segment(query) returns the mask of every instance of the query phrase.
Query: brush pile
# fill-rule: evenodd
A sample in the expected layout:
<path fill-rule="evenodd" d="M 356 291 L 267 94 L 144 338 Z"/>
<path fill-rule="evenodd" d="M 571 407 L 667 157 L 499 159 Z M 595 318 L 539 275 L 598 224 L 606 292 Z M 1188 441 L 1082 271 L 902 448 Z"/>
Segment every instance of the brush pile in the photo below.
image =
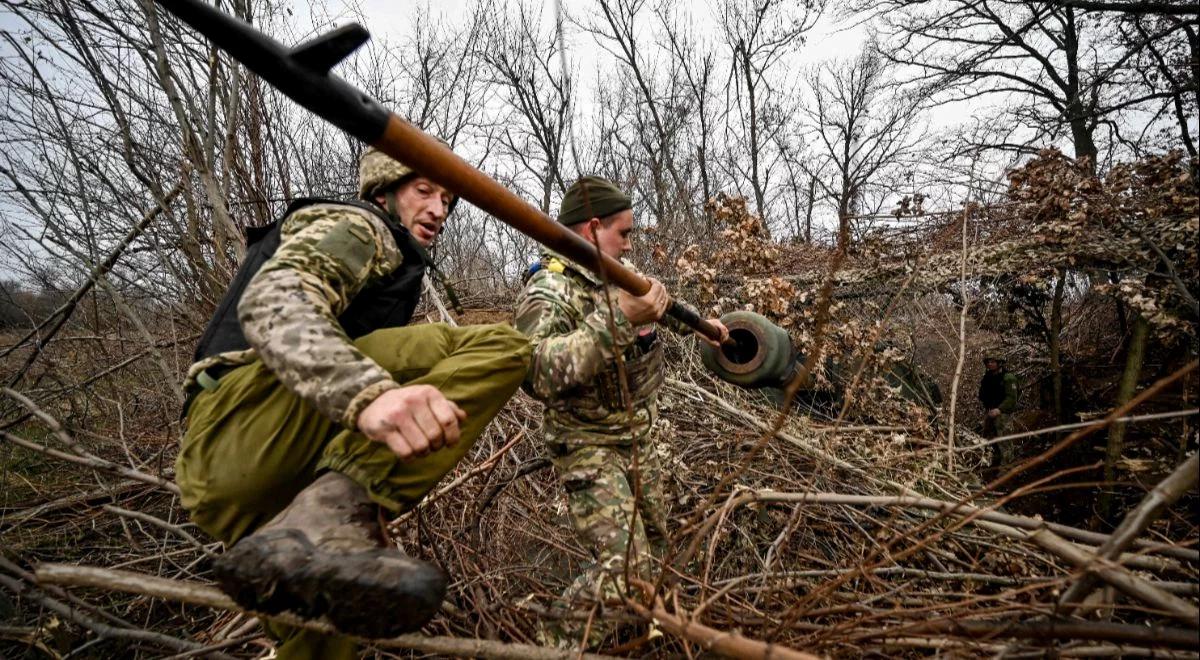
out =
<path fill-rule="evenodd" d="M 627 657 L 703 657 L 713 652 L 739 657 L 872 656 L 1039 657 L 1198 657 L 1200 553 L 1196 495 L 1194 323 L 1187 320 L 1187 297 L 1195 288 L 1195 199 L 1178 159 L 1130 169 L 1126 184 L 1092 184 L 1066 161 L 1049 154 L 1014 179 L 1013 205 L 1041 209 L 1030 232 L 1009 232 L 964 253 L 957 239 L 983 210 L 963 211 L 951 225 L 932 223 L 930 231 L 954 234 L 917 256 L 852 254 L 833 280 L 836 292 L 825 318 L 818 314 L 830 253 L 800 268 L 786 246 L 754 260 L 772 262 L 771 273 L 728 284 L 697 264 L 720 262 L 694 249 L 680 269 L 694 299 L 723 312 L 748 305 L 786 324 L 799 344 L 840 358 L 854 367 L 837 382 L 818 368 L 814 389 L 830 396 L 740 390 L 705 373 L 693 340 L 672 339 L 657 447 L 668 469 L 674 536 L 653 583 L 617 602 L 581 603 L 575 615 L 618 624 L 599 653 Z M 205 588 L 211 558 L 223 549 L 188 523 L 171 482 L 179 410 L 158 369 L 127 359 L 126 338 L 65 337 L 5 352 L 0 377 L 25 383 L 0 395 L 0 657 L 256 657 L 271 646 L 254 616 L 222 607 Z M 416 509 L 394 520 L 389 531 L 400 548 L 445 567 L 454 579 L 443 612 L 419 635 L 375 644 L 378 656 L 578 657 L 533 646 L 537 621 L 591 559 L 569 530 L 564 498 L 542 449 L 539 405 L 521 392 L 510 401 L 463 463 Z M 1078 274 L 1104 268 L 1120 274 L 1111 289 L 1067 298 L 1072 314 L 1058 351 L 1083 359 L 1113 348 L 1099 339 L 1111 325 L 1112 296 L 1145 311 L 1157 339 L 1156 369 L 1132 399 L 1117 402 L 1111 389 L 1076 393 L 1071 402 L 1079 423 L 1039 422 L 1037 387 L 1052 365 L 1024 328 L 997 330 L 995 320 L 1025 313 L 994 301 L 1020 295 L 1045 309 L 1049 283 L 1069 266 Z M 1021 360 L 1029 415 L 1024 436 L 986 442 L 972 431 L 979 415 L 972 398 L 983 350 L 998 345 Z M 947 401 L 936 409 L 904 399 L 884 375 L 900 363 L 917 363 L 941 388 Z M 1120 418 L 1132 431 L 1114 483 L 1100 483 L 1094 442 Z M 1173 189 L 1134 222 L 1103 224 L 1129 208 L 1099 210 L 1098 195 L 1122 203 L 1136 196 L 1138 175 Z M 734 201 L 722 207 L 745 253 L 765 241 Z M 185 368 L 191 340 L 164 334 L 154 350 Z M 48 563 L 95 567 L 90 578 L 49 578 Z M 1036 177 L 1069 198 L 1065 206 L 1025 192 Z M 997 442 L 1021 442 L 1016 463 L 993 465 Z M 122 570 L 171 581 L 133 587 Z M 1099 516 L 1094 499 L 1115 492 L 1111 514 Z M 989 212 L 1015 223 L 1011 205 Z M 1064 281 L 1083 291 L 1079 274 Z M 971 283 L 959 276 L 965 258 Z"/>

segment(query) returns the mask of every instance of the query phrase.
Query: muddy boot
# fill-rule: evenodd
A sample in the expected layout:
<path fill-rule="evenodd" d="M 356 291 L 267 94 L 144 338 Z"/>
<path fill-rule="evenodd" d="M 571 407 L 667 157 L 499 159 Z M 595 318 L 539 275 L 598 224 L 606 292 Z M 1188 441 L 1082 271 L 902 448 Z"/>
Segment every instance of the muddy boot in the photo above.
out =
<path fill-rule="evenodd" d="M 244 608 L 268 614 L 289 610 L 308 619 L 325 615 L 343 633 L 372 638 L 391 637 L 421 628 L 439 609 L 446 589 L 446 575 L 434 565 L 408 557 L 398 550 L 384 547 L 376 506 L 361 486 L 342 474 L 330 470 L 298 494 L 289 506 L 271 521 L 215 560 L 213 570 L 218 586 Z"/>

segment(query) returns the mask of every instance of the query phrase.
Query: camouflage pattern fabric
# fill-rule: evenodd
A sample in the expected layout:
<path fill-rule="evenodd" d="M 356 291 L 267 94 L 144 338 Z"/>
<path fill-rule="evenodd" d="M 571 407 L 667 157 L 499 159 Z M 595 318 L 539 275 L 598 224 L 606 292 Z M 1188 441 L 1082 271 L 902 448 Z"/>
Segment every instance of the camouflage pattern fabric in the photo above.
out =
<path fill-rule="evenodd" d="M 542 267 L 531 276 L 518 300 L 515 324 L 533 343 L 532 363 L 524 387 L 546 405 L 543 427 L 545 440 L 567 497 L 569 518 L 581 544 L 591 552 L 596 561 L 573 582 L 551 609 L 562 614 L 585 602 L 601 603 L 620 599 L 626 591 L 624 580 L 626 557 L 633 558 L 628 570 L 644 578 L 651 577 L 651 550 L 666 543 L 668 506 L 662 492 L 664 474 L 652 431 L 658 414 L 657 399 L 664 378 L 661 340 L 643 348 L 636 339 L 649 328 L 633 329 L 617 306 L 615 289 L 606 290 L 599 278 L 556 253 L 543 254 Z M 555 617 L 542 623 L 538 633 L 543 643 L 564 648 L 578 647 L 587 620 Z M 597 646 L 608 631 L 601 625 L 592 625 L 585 645 Z M 618 351 L 623 355 L 628 388 L 621 387 L 616 361 Z M 638 479 L 632 473 L 634 450 L 638 452 Z M 691 329 L 677 323 L 668 327 L 690 333 Z M 634 498 L 634 483 L 640 485 L 640 497 Z M 651 547 L 647 532 L 658 544 Z"/>
<path fill-rule="evenodd" d="M 1009 434 L 1011 426 L 1011 414 L 1003 412 L 995 417 L 988 417 L 985 412 L 982 431 L 982 438 L 990 439 Z M 1013 443 L 1001 443 L 1005 445 L 1010 445 Z"/>
<path fill-rule="evenodd" d="M 652 555 L 662 556 L 668 538 L 667 521 L 668 507 L 661 487 L 665 478 L 662 459 L 650 441 L 638 444 L 637 473 L 633 472 L 633 447 L 603 446 L 578 447 L 551 459 L 566 493 L 569 519 L 580 543 L 592 553 L 595 562 L 575 579 L 550 610 L 561 615 L 582 604 L 603 607 L 604 603 L 619 602 L 628 592 L 624 580 L 626 558 L 632 559 L 629 569 L 632 575 L 648 581 L 653 577 Z M 576 648 L 585 631 L 585 621 L 558 617 L 541 623 L 538 634 L 543 644 L 563 648 Z M 598 647 L 607 631 L 605 627 L 593 624 L 588 634 L 587 647 Z M 634 497 L 635 486 L 640 489 L 639 498 Z"/>
<path fill-rule="evenodd" d="M 369 284 L 395 270 L 401 263 L 400 251 L 386 226 L 371 213 L 350 205 L 320 204 L 305 207 L 286 217 L 281 226 L 281 245 L 246 287 L 239 305 L 239 320 L 252 349 L 217 355 L 191 365 L 184 387 L 190 386 L 202 370 L 217 364 L 242 365 L 260 359 L 286 386 L 314 404 L 319 411 L 348 428 L 355 428 L 358 413 L 383 392 L 401 386 L 381 367 L 357 349 L 336 321 L 355 296 Z"/>
<path fill-rule="evenodd" d="M 369 147 L 364 153 L 360 160 L 359 167 L 359 197 L 365 200 L 369 200 L 415 172 L 410 167 L 388 156 L 374 147 Z"/>
<path fill-rule="evenodd" d="M 648 331 L 650 327 L 634 329 L 617 306 L 617 288 L 606 290 L 597 276 L 554 252 L 542 254 L 543 267 L 531 276 L 518 300 L 514 325 L 529 337 L 535 348 L 531 367 L 524 388 L 545 404 L 544 433 L 551 446 L 630 445 L 637 439 L 646 437 L 657 415 L 657 394 L 662 378 L 661 342 L 644 354 L 632 350 L 640 332 Z M 631 401 L 624 401 L 616 360 L 617 351 L 623 352 Z M 664 319 L 666 327 L 678 332 L 693 332 L 681 323 Z"/>
<path fill-rule="evenodd" d="M 1012 414 L 1003 412 L 995 417 L 984 417 L 982 435 L 986 439 L 991 439 L 1010 434 L 1012 430 Z M 996 467 L 1012 464 L 1019 458 L 1020 448 L 1015 440 L 1007 440 L 999 443 L 993 447 L 991 466 Z"/>
<path fill-rule="evenodd" d="M 995 408 L 1004 413 L 1011 413 L 1015 411 L 1020 394 L 1017 376 L 1001 368 L 999 372 L 985 372 L 981 378 L 978 393 L 978 399 L 985 410 Z"/>
<path fill-rule="evenodd" d="M 176 464 L 176 481 L 192 521 L 213 537 L 231 545 L 273 518 L 325 469 L 340 472 L 361 485 L 375 502 L 395 512 L 412 509 L 471 449 L 475 441 L 524 380 L 530 348 L 525 337 L 505 324 L 455 327 L 434 323 L 381 329 L 355 340 L 354 347 L 386 369 L 396 381 L 405 385 L 433 385 L 467 412 L 459 444 L 403 462 L 385 446 L 316 412 L 312 404 L 282 384 L 260 360 L 223 374 L 217 387 L 200 391 L 191 405 Z M 280 660 L 349 660 L 360 656 L 351 640 L 278 625 L 268 627 L 282 641 L 277 649 Z"/>
<path fill-rule="evenodd" d="M 1012 426 L 1012 414 L 1016 409 L 1020 394 L 1018 380 L 1014 374 L 1003 370 L 998 374 L 985 373 L 980 383 L 979 399 L 984 408 L 983 437 L 989 439 L 1009 434 Z M 1011 464 L 1019 455 L 1019 448 L 1015 441 L 1005 441 L 994 447 L 992 465 L 996 466 Z M 998 409 L 1001 413 L 994 417 L 987 416 L 987 411 L 992 408 Z"/>
<path fill-rule="evenodd" d="M 650 442 L 638 446 L 638 475 L 633 474 L 633 447 L 600 446 L 582 447 L 551 459 L 567 495 L 569 516 L 577 536 L 602 565 L 614 556 L 623 559 L 631 539 L 637 551 L 648 550 L 647 536 L 661 542 L 667 538 L 667 505 L 660 486 L 664 478 L 661 458 Z M 635 518 L 633 492 L 635 484 L 640 488 L 639 507 Z"/>

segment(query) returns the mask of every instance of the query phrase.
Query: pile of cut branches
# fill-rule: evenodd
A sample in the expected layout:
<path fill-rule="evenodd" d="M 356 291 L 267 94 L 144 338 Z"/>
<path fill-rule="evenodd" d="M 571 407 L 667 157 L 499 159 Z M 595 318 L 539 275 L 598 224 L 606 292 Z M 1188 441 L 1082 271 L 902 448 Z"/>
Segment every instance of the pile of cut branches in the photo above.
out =
<path fill-rule="evenodd" d="M 790 261 L 795 250 L 767 246 L 759 224 L 735 199 L 713 208 L 730 228 L 725 257 L 690 251 L 680 272 L 703 303 L 724 310 L 750 306 L 785 324 L 805 353 L 829 356 L 850 367 L 836 383 L 814 359 L 815 390 L 829 393 L 823 406 L 792 392 L 741 390 L 716 380 L 702 369 L 694 340 L 672 338 L 656 445 L 665 464 L 674 533 L 651 581 L 609 603 L 580 602 L 567 614 L 548 607 L 593 559 L 571 534 L 562 491 L 543 451 L 540 405 L 522 393 L 508 403 L 466 459 L 419 507 L 391 522 L 391 537 L 403 550 L 444 566 L 454 579 L 442 611 L 420 634 L 370 642 L 379 656 L 578 657 L 578 653 L 536 647 L 537 622 L 553 615 L 607 622 L 612 633 L 598 653 L 630 657 L 693 657 L 711 652 L 735 657 L 924 656 L 1198 657 L 1198 549 L 1194 323 L 1186 310 L 1195 289 L 1195 194 L 1178 157 L 1165 157 L 1097 179 L 1050 153 L 1015 175 L 1011 206 L 965 212 L 941 229 L 961 240 L 926 241 L 922 252 L 894 257 L 807 248 L 808 269 Z M 186 367 L 189 339 L 164 324 L 148 360 L 124 354 L 121 332 L 97 335 L 68 324 L 52 342 L 5 338 L 0 380 L 21 384 L 0 394 L 0 655 L 251 657 L 272 645 L 253 613 L 242 612 L 208 583 L 211 559 L 223 549 L 188 522 L 172 481 L 178 392 L 162 386 L 163 370 Z M 1058 305 L 1072 313 L 1058 326 L 1057 354 L 1099 355 L 1098 337 L 1120 352 L 1124 339 L 1092 299 L 1104 295 L 1146 315 L 1160 339 L 1157 366 L 1128 400 L 1094 394 L 1094 409 L 986 442 L 973 432 L 979 413 L 966 404 L 986 344 L 1030 344 L 1022 329 L 996 330 L 991 318 L 1016 313 L 997 301 L 1022 291 L 1034 317 L 1049 305 L 1046 268 L 1055 277 Z M 1097 468 L 1090 444 L 1118 423 L 1145 441 L 1121 458 L 1119 483 L 1078 481 Z M 905 360 L 923 367 L 948 396 L 939 409 L 902 398 L 886 374 Z M 1089 498 L 1118 485 L 1124 493 L 1111 519 L 1053 519 L 1048 501 Z M 710 268 L 724 257 L 769 268 L 760 275 L 727 284 Z M 1018 460 L 993 467 L 1000 443 L 1019 443 Z M 1113 291 L 1088 288 L 1096 271 L 1110 271 Z M 495 320 L 508 312 L 489 302 L 471 318 Z M 327 622 L 291 622 L 324 629 Z"/>
<path fill-rule="evenodd" d="M 732 655 L 767 657 L 757 641 L 824 655 L 957 653 L 983 656 L 1008 650 L 1018 655 L 1051 648 L 1066 656 L 1141 654 L 1194 657 L 1196 649 L 1197 531 L 1192 515 L 1169 514 L 1167 507 L 1195 487 L 1196 459 L 1193 455 L 1133 510 L 1117 534 L 1101 534 L 1006 512 L 1005 501 L 1022 493 L 981 487 L 975 477 L 988 452 L 982 447 L 957 451 L 952 468 L 939 438 L 888 425 L 820 423 L 799 415 L 771 424 L 777 413 L 766 398 L 710 380 L 697 369 L 691 346 L 674 346 L 680 366 L 664 390 L 660 447 L 672 478 L 667 484 L 677 528 L 655 584 L 621 602 L 581 603 L 577 613 L 621 624 L 607 651 L 660 657 L 715 647 Z M 211 556 L 221 550 L 186 522 L 163 462 L 103 443 L 100 434 L 64 427 L 19 394 L 7 391 L 36 421 L 3 432 L 6 457 L 41 455 L 65 476 L 54 491 L 4 507 L 1 585 L 16 608 L 1 633 L 16 649 L 26 644 L 54 654 L 89 645 L 98 658 L 131 648 L 151 654 L 209 652 L 236 656 L 256 653 L 268 642 L 252 617 L 224 603 L 131 583 L 115 569 L 171 580 L 181 589 L 203 585 Z M 409 552 L 444 565 L 455 578 L 443 612 L 422 635 L 377 647 L 467 654 L 465 640 L 490 640 L 470 652 L 489 657 L 530 653 L 537 619 L 591 559 L 569 533 L 562 494 L 540 452 L 539 406 L 521 394 L 502 412 L 473 453 L 419 508 L 392 524 L 396 541 Z M 63 563 L 109 569 L 84 575 L 46 565 Z M 1070 443 L 1105 425 L 1103 419 L 1058 443 Z M 648 617 L 669 635 L 646 638 Z M 1053 489 L 1054 479 L 1033 486 Z"/>

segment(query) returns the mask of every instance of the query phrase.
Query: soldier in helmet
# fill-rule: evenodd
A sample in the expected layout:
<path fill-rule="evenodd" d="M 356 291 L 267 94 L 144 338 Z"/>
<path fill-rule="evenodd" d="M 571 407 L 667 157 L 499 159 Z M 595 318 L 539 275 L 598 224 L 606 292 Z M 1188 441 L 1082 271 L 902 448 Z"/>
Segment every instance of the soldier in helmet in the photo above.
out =
<path fill-rule="evenodd" d="M 1019 394 L 1016 376 L 1005 370 L 1005 359 L 989 354 L 983 358 L 985 372 L 980 382 L 978 396 L 984 411 L 983 437 L 994 438 L 1005 434 L 1009 431 L 1011 414 L 1015 411 Z M 996 462 L 1008 464 L 1015 456 L 1015 448 L 1011 442 L 1003 442 L 996 453 Z"/>
<path fill-rule="evenodd" d="M 663 285 L 652 279 L 650 291 L 640 298 L 614 288 L 606 289 L 597 275 L 553 252 L 545 252 L 534 266 L 518 301 L 515 325 L 530 337 L 535 347 L 525 388 L 545 404 L 543 432 L 559 480 L 567 494 L 569 517 L 577 536 L 596 562 L 575 581 L 554 608 L 561 619 L 544 623 L 540 632 L 543 643 L 566 648 L 577 646 L 586 622 L 563 616 L 572 600 L 612 600 L 627 590 L 623 581 L 625 557 L 633 556 L 632 573 L 648 579 L 650 566 L 648 538 L 661 542 L 667 537 L 667 509 L 660 485 L 663 471 L 651 437 L 657 414 L 657 396 L 664 379 L 662 347 L 653 324 L 657 321 L 677 332 L 692 334 L 691 328 L 663 315 L 669 300 Z M 634 219 L 630 198 L 610 182 L 599 177 L 583 177 L 566 190 L 557 219 L 611 257 L 620 258 L 631 250 Z M 607 631 L 593 623 L 587 645 L 598 646 Z M 624 384 L 616 361 L 618 354 L 623 357 Z M 631 467 L 636 451 L 639 469 L 636 478 Z M 709 320 L 727 334 L 720 321 Z"/>
<path fill-rule="evenodd" d="M 421 627 L 440 607 L 447 580 L 441 570 L 384 545 L 379 506 L 396 513 L 414 506 L 461 458 L 524 379 L 529 359 L 529 341 L 506 324 L 455 328 L 442 324 L 408 325 L 418 302 L 430 245 L 439 234 L 456 200 L 447 190 L 373 148 L 360 161 L 360 201 L 299 200 L 291 204 L 282 219 L 249 235 L 245 260 L 199 341 L 187 378 L 186 427 L 176 469 L 183 504 L 200 527 L 230 548 L 213 563 L 217 583 L 242 606 L 270 614 L 287 609 L 307 617 L 326 615 L 342 632 L 371 637 L 390 636 Z M 279 658 L 337 658 L 355 656 L 352 640 L 275 626 Z"/>

